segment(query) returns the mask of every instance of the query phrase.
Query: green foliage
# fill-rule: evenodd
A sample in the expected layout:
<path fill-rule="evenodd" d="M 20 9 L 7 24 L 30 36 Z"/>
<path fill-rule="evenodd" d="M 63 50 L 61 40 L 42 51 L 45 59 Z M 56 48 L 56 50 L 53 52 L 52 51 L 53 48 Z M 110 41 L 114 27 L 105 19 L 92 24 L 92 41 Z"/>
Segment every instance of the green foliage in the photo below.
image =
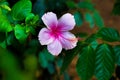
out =
<path fill-rule="evenodd" d="M 90 11 L 94 11 L 95 10 L 94 6 L 91 2 L 85 1 L 81 1 L 83 2 L 79 2 L 78 5 L 79 8 L 85 9 Z"/>
<path fill-rule="evenodd" d="M 39 61 L 40 65 L 44 68 L 47 68 L 49 64 L 51 66 L 49 63 L 50 60 L 51 62 L 54 61 L 54 56 L 49 53 L 45 48 L 44 50 L 39 53 Z"/>
<path fill-rule="evenodd" d="M 68 67 L 72 61 L 74 57 L 78 54 L 82 46 L 81 43 L 78 43 L 79 46 L 78 46 L 72 50 L 67 51 L 65 57 L 63 59 L 63 63 L 61 69 L 61 73 L 63 73 Z"/>
<path fill-rule="evenodd" d="M 75 12 L 74 15 L 75 21 L 77 26 L 81 26 L 83 23 L 83 21 L 82 14 L 78 12 Z"/>
<path fill-rule="evenodd" d="M 10 23 L 7 18 L 8 17 L 4 15 L 0 7 L 0 19 L 1 17 L 0 22 L 0 32 L 8 32 L 12 31 L 12 27 Z"/>
<path fill-rule="evenodd" d="M 14 33 L 17 40 L 18 39 L 20 43 L 24 43 L 26 41 L 28 34 L 26 32 L 25 26 L 20 25 L 16 25 L 14 29 Z"/>
<path fill-rule="evenodd" d="M 55 72 L 55 68 L 54 64 L 50 63 L 49 63 L 47 67 L 48 70 L 50 74 L 54 74 Z"/>
<path fill-rule="evenodd" d="M 87 38 L 86 38 L 85 42 L 86 42 L 94 48 L 92 49 L 96 49 L 96 48 L 98 45 L 98 43 L 96 39 L 97 39 L 97 38 L 96 34 L 92 34 L 92 35 Z"/>
<path fill-rule="evenodd" d="M 79 59 L 78 59 L 76 67 L 78 75 L 80 76 L 81 80 L 88 80 L 92 77 L 94 73 L 95 63 L 95 53 L 92 47 L 90 46 L 86 46 L 85 48 L 84 46 L 82 50 L 81 50 Z"/>
<path fill-rule="evenodd" d="M 48 60 L 47 62 L 46 58 L 44 54 L 46 54 L 41 52 L 39 54 L 39 61 L 40 65 L 44 68 L 47 68 L 48 64 Z"/>
<path fill-rule="evenodd" d="M 38 22 L 39 18 L 39 16 L 37 15 L 32 14 L 34 13 L 29 13 L 26 18 L 25 21 L 25 23 L 32 26 L 36 26 Z"/>
<path fill-rule="evenodd" d="M 88 44 L 85 44 L 80 42 L 79 41 L 77 45 L 79 46 L 77 46 L 72 50 L 67 51 L 64 53 L 66 53 L 63 59 L 63 63 L 61 69 L 61 73 L 63 73 L 68 67 L 76 55 L 81 51 L 82 47 L 86 46 Z"/>
<path fill-rule="evenodd" d="M 69 74 L 66 72 L 64 72 L 64 80 L 71 80 Z"/>
<path fill-rule="evenodd" d="M 114 6 L 112 12 L 114 15 L 120 15 L 120 1 L 119 0 L 116 0 L 115 4 L 114 2 Z"/>
<path fill-rule="evenodd" d="M 118 31 L 116 29 L 112 28 L 103 28 L 99 30 L 97 34 L 98 34 L 99 37 L 106 41 L 112 42 L 117 41 L 119 41 L 120 40 L 120 36 Z"/>
<path fill-rule="evenodd" d="M 114 48 L 115 54 L 116 64 L 119 65 L 120 65 L 120 45 L 116 45 Z"/>
<path fill-rule="evenodd" d="M 67 6 L 72 9 L 76 8 L 77 6 L 77 4 L 73 1 L 66 1 Z"/>
<path fill-rule="evenodd" d="M 100 44 L 96 49 L 96 53 L 95 51 L 96 55 L 96 61 L 95 76 L 96 76 L 98 80 L 109 80 L 114 70 L 115 64 L 115 57 L 113 49 L 110 45 L 104 44 Z"/>
<path fill-rule="evenodd" d="M 93 16 L 96 26 L 100 28 L 104 27 L 104 23 L 103 20 L 98 11 L 94 11 L 93 14 Z"/>
<path fill-rule="evenodd" d="M 1 2 L 0 0 L 0 7 L 2 10 L 2 11 L 6 13 L 7 11 L 11 11 L 11 9 L 8 5 L 8 2 L 2 0 Z"/>
<path fill-rule="evenodd" d="M 4 72 L 5 72 L 7 76 L 6 75 L 5 80 L 24 80 L 25 78 L 25 76 L 23 76 L 21 71 L 19 71 L 19 68 L 17 62 L 15 58 L 11 53 L 4 49 L 0 47 L 0 61 L 1 61 L 0 65 L 0 69 L 4 70 Z M 30 80 L 28 79 L 26 78 L 26 80 Z M 14 75 L 13 76 L 13 74 L 14 74 Z"/>
<path fill-rule="evenodd" d="M 86 22 L 88 22 L 90 26 L 90 28 L 93 28 L 95 26 L 93 16 L 89 13 L 85 13 L 85 18 Z"/>
<path fill-rule="evenodd" d="M 29 13 L 31 12 L 32 8 L 32 4 L 30 0 L 21 0 L 17 2 L 12 8 L 11 14 L 14 20 L 24 20 Z"/>
<path fill-rule="evenodd" d="M 32 72 L 34 72 L 37 68 L 37 60 L 36 56 L 32 55 L 28 55 L 24 60 L 24 65 L 26 70 Z"/>
<path fill-rule="evenodd" d="M 34 13 L 39 15 L 40 19 L 41 17 L 45 12 L 46 11 L 46 7 L 45 0 L 37 0 L 33 6 L 33 11 Z"/>

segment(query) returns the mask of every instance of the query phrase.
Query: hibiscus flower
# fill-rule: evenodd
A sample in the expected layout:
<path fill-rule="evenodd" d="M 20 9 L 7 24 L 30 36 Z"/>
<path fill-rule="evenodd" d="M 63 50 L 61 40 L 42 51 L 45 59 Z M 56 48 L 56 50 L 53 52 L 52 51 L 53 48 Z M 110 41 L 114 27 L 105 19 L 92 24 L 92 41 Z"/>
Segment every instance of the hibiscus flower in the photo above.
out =
<path fill-rule="evenodd" d="M 60 19 L 57 19 L 57 18 L 56 14 L 52 12 L 47 12 L 49 13 L 45 13 L 42 17 L 42 20 L 45 25 L 47 26 L 46 28 L 42 28 L 39 33 L 38 38 L 42 46 L 43 45 L 47 45 L 47 48 L 48 50 L 51 54 L 56 56 L 60 54 L 62 50 L 63 47 L 65 50 L 72 49 L 75 47 L 76 47 L 76 45 L 78 41 L 78 40 L 75 36 L 75 35 L 70 32 L 69 31 L 73 29 L 75 25 L 75 20 L 73 15 L 69 13 L 64 14 Z"/>

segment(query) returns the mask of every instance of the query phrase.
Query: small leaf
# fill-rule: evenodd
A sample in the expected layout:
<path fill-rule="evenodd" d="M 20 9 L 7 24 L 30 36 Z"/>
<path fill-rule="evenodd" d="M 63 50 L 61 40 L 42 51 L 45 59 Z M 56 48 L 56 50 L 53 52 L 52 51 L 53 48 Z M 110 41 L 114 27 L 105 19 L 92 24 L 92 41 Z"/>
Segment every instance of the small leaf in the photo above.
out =
<path fill-rule="evenodd" d="M 83 24 L 83 20 L 82 16 L 79 12 L 75 12 L 74 15 L 75 21 L 77 26 L 81 26 Z"/>
<path fill-rule="evenodd" d="M 7 13 L 12 10 L 11 9 L 9 6 L 9 3 L 5 0 L 6 1 L 2 0 L 0 2 L 0 9 L 2 10 L 3 14 L 9 14 Z"/>
<path fill-rule="evenodd" d="M 77 5 L 76 4 L 74 1 L 66 1 L 67 6 L 72 9 L 75 8 L 76 8 Z"/>
<path fill-rule="evenodd" d="M 92 49 L 96 49 L 96 48 L 98 45 L 97 38 L 96 34 L 93 34 L 89 36 L 85 41 L 86 42 L 94 48 Z"/>
<path fill-rule="evenodd" d="M 56 59 L 55 58 L 52 54 L 49 53 L 47 49 L 45 49 L 44 52 L 47 60 L 52 62 Z"/>
<path fill-rule="evenodd" d="M 8 32 L 12 31 L 12 27 L 10 23 L 7 18 L 7 16 L 3 14 L 1 8 L 0 9 L 0 19 L 1 17 L 0 22 L 0 32 Z"/>
<path fill-rule="evenodd" d="M 11 11 L 11 8 L 8 6 L 4 4 L 2 5 L 0 5 L 1 8 L 2 6 L 2 8 L 7 10 L 10 11 Z"/>
<path fill-rule="evenodd" d="M 39 53 L 39 62 L 42 67 L 45 68 L 49 67 L 49 62 L 53 62 L 55 58 L 54 57 L 54 56 L 50 54 L 47 50 L 48 49 L 45 49 Z M 52 67 L 51 64 L 50 66 Z"/>
<path fill-rule="evenodd" d="M 115 57 L 113 49 L 110 45 L 104 44 L 100 44 L 96 49 L 96 61 L 95 76 L 96 76 L 98 80 L 109 80 L 112 75 L 113 72 L 115 67 Z"/>
<path fill-rule="evenodd" d="M 64 72 L 64 80 L 71 80 L 70 75 L 66 72 Z"/>
<path fill-rule="evenodd" d="M 29 24 L 31 20 L 32 20 L 35 15 L 33 13 L 29 13 L 26 17 L 25 19 L 25 23 L 28 23 Z"/>
<path fill-rule="evenodd" d="M 47 62 L 46 57 L 44 54 L 44 52 L 40 52 L 39 55 L 39 63 L 43 68 L 47 68 L 48 64 L 48 60 Z"/>
<path fill-rule="evenodd" d="M 95 10 L 94 6 L 91 2 L 83 1 L 84 2 L 79 2 L 78 4 L 79 8 L 88 9 L 86 10 L 94 11 Z"/>
<path fill-rule="evenodd" d="M 81 54 L 77 62 L 77 63 L 76 67 L 78 75 L 80 76 L 81 80 L 90 80 L 91 76 L 92 77 L 94 73 L 95 63 L 95 54 L 93 48 L 90 46 L 85 46 L 87 47 L 83 47 L 82 51 L 81 49 Z"/>
<path fill-rule="evenodd" d="M 120 1 L 119 0 L 116 0 L 115 4 L 114 2 L 114 6 L 112 12 L 114 15 L 120 15 Z"/>
<path fill-rule="evenodd" d="M 19 0 L 12 8 L 12 9 L 11 13 L 14 20 L 22 20 L 26 18 L 26 16 L 30 13 L 32 8 L 32 4 L 30 0 Z"/>
<path fill-rule="evenodd" d="M 35 14 L 39 14 L 40 19 L 41 17 L 45 12 L 47 8 L 46 9 L 46 5 L 45 0 L 36 0 L 36 1 L 33 6 L 33 11 Z M 51 7 L 52 7 L 52 6 L 51 5 Z"/>
<path fill-rule="evenodd" d="M 47 68 L 50 74 L 53 74 L 55 72 L 55 68 L 54 64 L 50 63 L 49 63 Z"/>
<path fill-rule="evenodd" d="M 31 24 L 30 24 L 26 26 L 26 33 L 29 34 L 35 35 L 36 34 L 35 27 Z"/>
<path fill-rule="evenodd" d="M 28 34 L 26 33 L 25 26 L 17 25 L 16 25 L 14 29 L 14 33 L 17 40 L 18 39 L 20 43 L 24 43 L 26 41 Z"/>
<path fill-rule="evenodd" d="M 93 16 L 89 13 L 85 13 L 85 18 L 86 22 L 88 22 L 90 26 L 90 28 L 92 28 L 96 25 L 94 25 L 94 21 Z"/>
<path fill-rule="evenodd" d="M 86 38 L 85 42 L 91 43 L 97 39 L 97 38 L 96 34 L 93 34 L 91 35 L 87 38 Z"/>
<path fill-rule="evenodd" d="M 120 36 L 118 31 L 116 29 L 112 28 L 103 28 L 99 30 L 97 34 L 99 34 L 97 35 L 103 39 L 103 40 L 112 42 L 116 41 L 119 41 L 120 40 Z"/>
<path fill-rule="evenodd" d="M 36 25 L 39 19 L 39 16 L 37 15 L 32 14 L 34 13 L 29 13 L 26 18 L 25 21 L 26 24 L 34 26 L 35 25 Z"/>
<path fill-rule="evenodd" d="M 118 45 L 114 47 L 115 55 L 116 64 L 120 66 L 120 45 Z"/>
<path fill-rule="evenodd" d="M 0 47 L 4 48 L 8 47 L 6 45 L 6 42 L 4 41 L 2 42 L 0 42 Z"/>
<path fill-rule="evenodd" d="M 94 11 L 93 16 L 95 23 L 98 28 L 100 28 L 104 27 L 104 22 L 98 11 Z"/>

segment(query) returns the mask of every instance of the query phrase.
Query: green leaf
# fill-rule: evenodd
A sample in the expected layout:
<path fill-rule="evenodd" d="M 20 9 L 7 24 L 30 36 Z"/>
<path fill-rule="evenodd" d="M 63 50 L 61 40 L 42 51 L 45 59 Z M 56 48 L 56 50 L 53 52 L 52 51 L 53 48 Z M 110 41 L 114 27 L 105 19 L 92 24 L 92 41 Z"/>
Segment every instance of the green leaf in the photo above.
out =
<path fill-rule="evenodd" d="M 96 34 L 93 34 L 89 36 L 85 41 L 86 42 L 94 48 L 92 49 L 96 49 L 96 48 L 98 45 L 97 38 Z"/>
<path fill-rule="evenodd" d="M 103 28 L 99 30 L 97 34 L 99 34 L 97 35 L 103 39 L 103 40 L 112 42 L 116 41 L 119 41 L 120 40 L 120 36 L 118 31 L 116 29 L 112 28 Z"/>
<path fill-rule="evenodd" d="M 77 62 L 76 68 L 77 72 L 81 79 L 82 80 L 90 80 L 90 79 L 93 75 L 94 74 L 95 62 L 95 54 L 93 48 L 90 46 L 85 46 L 87 47 L 83 47 L 82 51 L 81 49 L 81 54 Z"/>
<path fill-rule="evenodd" d="M 26 26 L 26 33 L 30 34 L 30 33 L 34 35 L 36 34 L 35 28 L 32 26 Z"/>
<path fill-rule="evenodd" d="M 77 47 L 71 50 L 67 51 L 66 52 L 65 57 L 63 59 L 63 63 L 60 71 L 61 71 L 62 74 L 67 68 L 72 61 L 73 59 L 79 52 L 82 47 L 81 43 L 78 43 Z"/>
<path fill-rule="evenodd" d="M 120 66 L 120 45 L 118 45 L 114 47 L 115 55 L 116 64 Z"/>
<path fill-rule="evenodd" d="M 40 52 L 39 55 L 39 63 L 43 68 L 47 68 L 48 64 L 48 60 L 47 60 L 45 55 L 44 52 Z"/>
<path fill-rule="evenodd" d="M 26 17 L 25 19 L 25 23 L 28 23 L 29 24 L 32 19 L 33 19 L 35 15 L 33 13 L 29 13 Z"/>
<path fill-rule="evenodd" d="M 109 80 L 112 75 L 113 72 L 115 67 L 115 57 L 113 49 L 110 45 L 104 44 L 100 44 L 96 49 L 96 61 L 95 76 L 96 76 L 98 80 Z"/>
<path fill-rule="evenodd" d="M 14 31 L 14 32 L 16 39 L 18 39 L 20 43 L 24 43 L 26 40 L 28 36 L 27 32 L 26 34 L 25 26 L 22 26 L 18 24 L 18 25 L 15 26 Z"/>
<path fill-rule="evenodd" d="M 90 43 L 90 45 L 94 48 L 92 49 L 96 49 L 97 45 L 98 47 L 98 42 L 99 41 L 95 40 Z"/>
<path fill-rule="evenodd" d="M 49 63 L 47 68 L 50 74 L 54 74 L 55 72 L 55 68 L 54 64 L 50 63 Z"/>
<path fill-rule="evenodd" d="M 44 0 L 36 0 L 36 1 L 33 6 L 33 11 L 35 14 L 39 14 L 40 19 L 41 18 L 45 12 L 47 8 L 46 5 L 46 1 Z M 52 7 L 52 6 L 51 5 L 51 7 Z"/>
<path fill-rule="evenodd" d="M 1 5 L 0 6 L 1 8 L 2 6 L 2 8 L 7 10 L 10 11 L 11 11 L 11 9 L 8 5 L 4 4 L 3 4 Z"/>
<path fill-rule="evenodd" d="M 55 58 L 54 57 L 54 56 L 50 54 L 47 50 L 48 49 L 45 49 L 39 53 L 39 62 L 42 67 L 45 68 L 49 67 L 49 62 L 53 62 Z"/>
<path fill-rule="evenodd" d="M 25 21 L 26 24 L 34 26 L 35 25 L 36 25 L 39 19 L 39 16 L 37 15 L 32 14 L 34 13 L 29 13 L 26 18 Z"/>
<path fill-rule="evenodd" d="M 32 8 L 32 4 L 30 0 L 19 0 L 12 8 L 12 9 L 11 13 L 14 20 L 22 20 L 26 18 L 26 16 L 30 13 Z"/>
<path fill-rule="evenodd" d="M 93 16 L 96 26 L 100 28 L 104 27 L 104 22 L 98 11 L 94 11 Z"/>
<path fill-rule="evenodd" d="M 83 24 L 83 20 L 82 16 L 79 12 L 75 12 L 74 15 L 75 21 L 77 26 L 81 26 Z"/>
<path fill-rule="evenodd" d="M 97 38 L 96 34 L 93 34 L 91 35 L 87 38 L 86 38 L 85 42 L 91 43 L 97 39 Z"/>
<path fill-rule="evenodd" d="M 66 1 L 67 6 L 72 9 L 76 8 L 77 5 L 76 4 L 74 1 Z"/>
<path fill-rule="evenodd" d="M 7 1 L 1 0 L 0 3 L 0 7 L 3 13 L 4 14 L 8 14 L 9 11 L 11 11 L 11 7 L 10 9 L 9 4 Z"/>
<path fill-rule="evenodd" d="M 4 48 L 4 50 L 7 46 L 6 47 L 6 42 L 4 41 L 0 43 L 0 47 Z"/>
<path fill-rule="evenodd" d="M 66 72 L 64 72 L 63 76 L 64 74 L 64 80 L 71 80 L 70 75 Z"/>
<path fill-rule="evenodd" d="M 12 31 L 12 27 L 9 21 L 8 20 L 6 15 L 4 15 L 0 7 L 0 19 L 1 17 L 0 22 L 0 32 L 8 32 Z"/>
<path fill-rule="evenodd" d="M 94 11 L 95 10 L 94 6 L 91 2 L 85 1 L 81 2 L 79 2 L 78 5 L 79 9 L 80 8 L 86 9 L 90 11 Z"/>
<path fill-rule="evenodd" d="M 63 59 L 61 57 L 57 59 L 56 63 L 58 67 L 62 67 Z"/>
<path fill-rule="evenodd" d="M 56 59 L 55 58 L 52 54 L 49 53 L 47 49 L 45 49 L 44 52 L 45 55 L 47 60 L 52 62 Z"/>
<path fill-rule="evenodd" d="M 90 28 L 93 28 L 95 26 L 93 16 L 89 13 L 85 13 L 85 18 L 86 22 L 88 22 L 90 26 Z"/>
<path fill-rule="evenodd" d="M 120 1 L 119 0 L 116 0 L 115 4 L 114 2 L 114 6 L 112 12 L 114 15 L 120 15 Z"/>

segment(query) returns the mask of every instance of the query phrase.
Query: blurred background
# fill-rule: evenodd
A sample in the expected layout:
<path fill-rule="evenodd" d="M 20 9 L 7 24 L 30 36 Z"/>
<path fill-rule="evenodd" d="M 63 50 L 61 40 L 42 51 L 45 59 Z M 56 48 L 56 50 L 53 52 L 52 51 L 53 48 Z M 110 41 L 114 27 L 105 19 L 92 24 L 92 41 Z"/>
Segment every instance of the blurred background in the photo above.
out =
<path fill-rule="evenodd" d="M 58 17 L 61 17 L 63 14 L 68 12 L 73 14 L 78 21 L 76 27 L 70 32 L 74 32 L 72 33 L 76 34 L 80 32 L 91 34 L 97 31 L 98 28 L 97 28 L 95 24 L 93 24 L 92 23 L 90 28 L 89 25 L 86 20 L 85 22 L 84 15 L 87 10 L 88 11 L 89 11 L 91 15 L 92 11 L 92 8 L 89 8 L 86 10 L 83 8 L 82 10 L 77 8 L 76 7 L 77 4 L 85 0 L 32 0 L 31 0 L 32 4 L 32 10 L 31 12 L 36 15 L 38 16 L 31 19 L 36 20 L 35 24 L 32 25 L 32 27 L 29 21 L 28 20 L 28 25 L 31 26 L 29 36 L 27 35 L 26 41 L 22 41 L 22 44 L 20 39 L 20 42 L 17 36 L 16 38 L 16 35 L 14 31 L 6 33 L 7 32 L 0 31 L 0 76 L 0 80 L 80 80 L 80 79 L 77 74 L 75 67 L 76 65 L 77 57 L 75 57 L 71 63 L 68 68 L 64 73 L 60 74 L 60 69 L 62 65 L 64 53 L 60 55 L 58 56 L 60 57 L 55 57 L 53 56 L 47 51 L 46 46 L 41 46 L 38 40 L 38 36 L 37 38 L 40 29 L 44 26 L 41 20 L 41 16 L 46 12 L 52 11 L 58 15 Z M 94 7 L 99 13 L 99 14 L 103 21 L 105 26 L 108 27 L 113 27 L 117 29 L 120 33 L 120 17 L 119 15 L 115 15 L 112 13 L 114 5 L 115 5 L 115 0 L 86 0 L 87 1 L 94 5 Z M 2 5 L 4 1 L 5 3 L 4 4 L 9 6 L 12 10 L 12 7 L 20 0 L 0 0 L 0 5 Z M 116 66 L 115 73 L 114 71 L 113 75 L 110 80 L 119 80 L 120 78 L 120 66 Z M 14 22 L 9 16 L 11 15 L 8 14 L 13 14 L 8 12 L 7 15 L 7 17 L 9 17 L 9 22 L 10 20 L 12 26 L 14 26 L 16 24 L 27 25 L 27 21 L 23 20 Z M 92 80 L 95 80 L 94 76 Z M 2 20 L 2 17 L 0 16 L 1 17 L 0 19 Z M 115 44 L 119 44 L 117 43 L 112 43 Z M 93 25 L 96 27 L 91 26 Z M 80 19 L 77 18 L 80 17 Z M 7 41 L 7 46 L 6 44 Z"/>

